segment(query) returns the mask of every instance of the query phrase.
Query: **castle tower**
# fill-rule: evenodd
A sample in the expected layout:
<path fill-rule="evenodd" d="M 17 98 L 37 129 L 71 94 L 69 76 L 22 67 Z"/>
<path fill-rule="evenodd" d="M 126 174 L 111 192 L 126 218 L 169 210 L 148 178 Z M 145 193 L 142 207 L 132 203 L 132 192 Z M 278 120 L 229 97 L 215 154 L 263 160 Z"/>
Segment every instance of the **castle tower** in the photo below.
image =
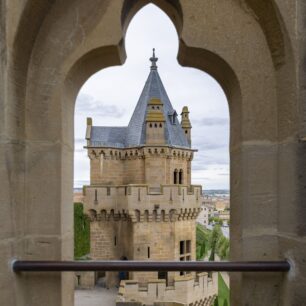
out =
<path fill-rule="evenodd" d="M 99 260 L 112 260 L 125 258 L 131 260 L 195 260 L 195 250 L 196 218 L 200 210 L 202 186 L 191 185 L 191 163 L 195 150 L 191 148 L 190 133 L 191 124 L 188 117 L 188 109 L 183 108 L 183 114 L 187 114 L 183 119 L 181 125 L 177 118 L 177 114 L 168 97 L 157 70 L 157 59 L 153 51 L 149 75 L 129 123 L 127 127 L 108 127 L 94 126 L 92 120 L 88 118 L 86 135 L 88 155 L 90 159 L 90 185 L 84 188 L 85 210 L 91 219 L 91 258 Z M 136 280 L 141 284 L 145 284 L 151 279 L 166 279 L 168 284 L 174 283 L 175 277 L 185 273 L 175 272 L 164 273 L 152 272 L 129 273 L 128 278 Z M 119 279 L 118 273 L 107 273 L 107 286 L 118 285 Z M 184 134 L 186 130 L 190 131 L 188 135 Z"/>
<path fill-rule="evenodd" d="M 188 140 L 189 145 L 191 145 L 191 128 L 192 128 L 189 117 L 189 111 L 187 106 L 184 106 L 182 110 L 181 117 L 181 126 L 184 131 L 185 135 Z"/>

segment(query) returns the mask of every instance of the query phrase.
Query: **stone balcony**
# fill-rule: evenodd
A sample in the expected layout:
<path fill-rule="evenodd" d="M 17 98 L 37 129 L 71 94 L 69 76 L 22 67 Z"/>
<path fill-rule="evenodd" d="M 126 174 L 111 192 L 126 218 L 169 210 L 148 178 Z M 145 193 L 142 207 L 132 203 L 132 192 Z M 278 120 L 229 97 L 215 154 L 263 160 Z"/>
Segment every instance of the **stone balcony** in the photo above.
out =
<path fill-rule="evenodd" d="M 218 293 L 218 273 L 212 273 L 211 279 L 205 271 L 196 275 L 196 277 L 190 274 L 182 276 L 178 276 L 175 278 L 173 286 L 166 286 L 166 281 L 159 279 L 149 281 L 146 287 L 141 287 L 137 281 L 131 280 L 121 281 L 119 292 L 116 302 L 121 305 L 125 304 L 130 305 L 131 301 L 141 302 L 142 304 L 151 305 L 152 301 L 159 302 L 173 302 L 180 301 L 181 305 L 212 305 L 214 300 Z"/>

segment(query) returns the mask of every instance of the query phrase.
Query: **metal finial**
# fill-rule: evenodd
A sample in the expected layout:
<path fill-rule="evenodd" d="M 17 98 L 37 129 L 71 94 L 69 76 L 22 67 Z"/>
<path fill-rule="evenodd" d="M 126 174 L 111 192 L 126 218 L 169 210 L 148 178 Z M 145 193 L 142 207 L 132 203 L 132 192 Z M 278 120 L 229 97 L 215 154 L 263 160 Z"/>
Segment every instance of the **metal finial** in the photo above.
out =
<path fill-rule="evenodd" d="M 153 54 L 151 58 L 150 59 L 151 63 L 152 61 L 151 70 L 156 70 L 157 68 L 156 61 L 157 63 L 158 59 L 159 58 L 155 57 L 155 48 L 153 48 Z"/>

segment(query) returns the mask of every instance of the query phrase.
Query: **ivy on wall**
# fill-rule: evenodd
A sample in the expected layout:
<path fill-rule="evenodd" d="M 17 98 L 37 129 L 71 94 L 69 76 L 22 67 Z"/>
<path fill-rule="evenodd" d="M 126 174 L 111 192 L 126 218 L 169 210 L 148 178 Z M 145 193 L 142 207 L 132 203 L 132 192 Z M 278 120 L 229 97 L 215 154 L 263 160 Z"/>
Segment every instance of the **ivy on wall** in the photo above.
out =
<path fill-rule="evenodd" d="M 80 258 L 85 256 L 90 253 L 90 224 L 88 219 L 86 215 L 84 215 L 83 210 L 83 204 L 81 203 L 74 203 L 74 258 L 76 259 L 80 259 Z"/>

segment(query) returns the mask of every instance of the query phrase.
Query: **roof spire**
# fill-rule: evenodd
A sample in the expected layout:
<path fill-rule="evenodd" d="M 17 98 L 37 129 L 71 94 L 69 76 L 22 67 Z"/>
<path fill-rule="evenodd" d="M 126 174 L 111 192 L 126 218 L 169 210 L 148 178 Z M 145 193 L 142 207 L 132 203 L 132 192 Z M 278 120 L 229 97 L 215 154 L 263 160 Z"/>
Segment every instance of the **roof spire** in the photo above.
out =
<path fill-rule="evenodd" d="M 151 68 L 150 66 L 151 70 L 157 70 L 157 66 L 156 63 L 158 60 L 157 56 L 156 58 L 155 55 L 155 48 L 153 48 L 153 55 L 150 59 L 150 60 L 152 63 Z"/>

